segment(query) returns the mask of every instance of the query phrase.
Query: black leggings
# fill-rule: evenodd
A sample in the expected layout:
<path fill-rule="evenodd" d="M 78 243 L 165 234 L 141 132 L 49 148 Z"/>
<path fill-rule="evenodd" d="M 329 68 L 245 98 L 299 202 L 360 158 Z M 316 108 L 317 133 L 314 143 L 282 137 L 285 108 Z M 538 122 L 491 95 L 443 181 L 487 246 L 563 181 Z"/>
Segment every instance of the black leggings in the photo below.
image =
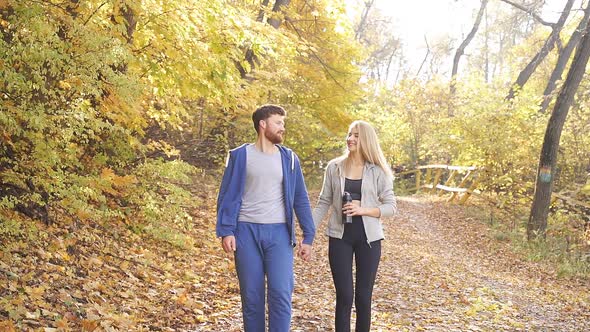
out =
<path fill-rule="evenodd" d="M 343 239 L 329 238 L 329 260 L 336 292 L 335 328 L 336 332 L 350 332 L 350 321 L 354 290 L 354 301 L 356 309 L 356 332 L 366 332 L 370 331 L 371 315 L 371 306 L 372 292 L 381 254 L 381 241 L 375 241 L 368 245 L 362 221 L 355 221 L 351 224 L 346 224 Z M 352 269 L 352 259 L 354 253 L 356 268 L 356 290 L 353 286 Z"/>

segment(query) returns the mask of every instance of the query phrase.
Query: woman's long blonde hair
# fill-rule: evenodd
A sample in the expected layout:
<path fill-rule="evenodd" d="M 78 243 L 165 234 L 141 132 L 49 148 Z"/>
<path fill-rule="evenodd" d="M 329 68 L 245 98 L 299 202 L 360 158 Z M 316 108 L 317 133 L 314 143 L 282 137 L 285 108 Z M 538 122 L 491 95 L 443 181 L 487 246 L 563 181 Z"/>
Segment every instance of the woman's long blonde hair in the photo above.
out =
<path fill-rule="evenodd" d="M 357 150 L 366 162 L 372 163 L 380 167 L 390 179 L 393 179 L 393 175 L 380 146 L 376 132 L 374 128 L 367 121 L 357 120 L 352 122 L 347 133 L 350 133 L 353 128 L 356 128 L 359 134 L 357 146 Z M 344 162 L 344 166 L 345 172 L 349 167 L 349 158 L 350 151 L 347 149 L 344 155 L 341 157 Z"/>

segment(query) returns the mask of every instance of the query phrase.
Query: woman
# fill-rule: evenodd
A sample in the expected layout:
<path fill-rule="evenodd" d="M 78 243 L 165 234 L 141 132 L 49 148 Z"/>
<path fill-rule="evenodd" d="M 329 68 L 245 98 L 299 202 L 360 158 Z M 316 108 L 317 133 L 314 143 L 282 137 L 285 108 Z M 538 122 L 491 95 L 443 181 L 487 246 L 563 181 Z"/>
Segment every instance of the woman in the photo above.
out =
<path fill-rule="evenodd" d="M 370 331 L 372 291 L 381 255 L 381 241 L 384 237 L 380 218 L 392 216 L 396 208 L 393 190 L 393 177 L 379 144 L 375 130 L 370 124 L 364 121 L 355 121 L 350 125 L 347 137 L 347 150 L 343 155 L 329 162 L 324 177 L 323 187 L 313 214 L 316 227 L 332 207 L 332 213 L 328 223 L 327 232 L 329 239 L 329 260 L 336 292 L 335 327 L 337 332 L 350 331 L 350 321 L 353 298 L 353 290 L 356 310 L 356 332 Z M 352 264 L 353 254 L 355 258 L 356 270 L 356 289 L 353 289 Z M 344 192 L 349 192 L 353 202 L 344 204 L 342 200 Z M 352 222 L 347 224 L 344 215 L 352 216 Z"/>

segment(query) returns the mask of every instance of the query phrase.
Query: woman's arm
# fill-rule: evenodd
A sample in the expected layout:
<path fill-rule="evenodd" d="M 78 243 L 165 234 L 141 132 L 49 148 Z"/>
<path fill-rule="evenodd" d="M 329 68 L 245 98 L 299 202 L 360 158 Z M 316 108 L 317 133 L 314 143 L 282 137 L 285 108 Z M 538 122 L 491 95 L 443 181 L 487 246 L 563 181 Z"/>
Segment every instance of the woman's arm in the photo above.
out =
<path fill-rule="evenodd" d="M 312 212 L 314 223 L 317 229 L 319 224 L 328 212 L 333 200 L 333 193 L 331 173 L 329 164 L 325 171 L 322 189 L 320 194 L 316 205 Z"/>
<path fill-rule="evenodd" d="M 394 215 L 397 211 L 397 207 L 395 198 L 393 190 L 393 179 L 389 177 L 382 171 L 379 177 L 378 182 L 378 189 L 379 201 L 382 203 L 378 207 L 380 210 L 382 217 L 389 217 Z"/>
<path fill-rule="evenodd" d="M 381 211 L 379 207 L 361 207 L 359 201 L 356 200 L 351 203 L 348 203 L 343 206 L 343 212 L 351 216 L 369 216 L 377 218 L 381 217 Z"/>
<path fill-rule="evenodd" d="M 376 218 L 392 216 L 396 210 L 396 204 L 393 189 L 393 179 L 390 179 L 382 170 L 377 179 L 377 193 L 380 204 L 376 207 L 361 207 L 359 201 L 354 201 L 343 206 L 343 212 L 352 216 L 362 216 L 362 215 L 374 217 Z"/>
<path fill-rule="evenodd" d="M 361 210 L 362 215 L 370 216 L 372 217 L 379 218 L 381 215 L 381 210 L 378 208 L 362 208 L 361 206 L 362 212 Z"/>

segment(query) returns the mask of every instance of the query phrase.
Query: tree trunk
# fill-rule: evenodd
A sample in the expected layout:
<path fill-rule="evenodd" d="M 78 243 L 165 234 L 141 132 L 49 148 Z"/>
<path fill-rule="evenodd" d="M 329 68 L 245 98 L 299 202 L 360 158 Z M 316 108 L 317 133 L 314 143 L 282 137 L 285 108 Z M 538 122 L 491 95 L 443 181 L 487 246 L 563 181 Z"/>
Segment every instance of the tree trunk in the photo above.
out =
<path fill-rule="evenodd" d="M 517 90 L 521 89 L 527 82 L 530 77 L 535 71 L 538 66 L 543 60 L 553 49 L 559 37 L 559 35 L 568 17 L 575 0 L 568 0 L 558 21 L 553 27 L 551 33 L 539 51 L 520 73 L 516 81 L 512 85 L 506 99 L 509 100 L 513 99 Z"/>
<path fill-rule="evenodd" d="M 264 7 L 267 7 L 269 2 L 269 0 L 263 0 L 262 4 L 261 5 L 262 8 L 259 11 L 259 13 L 256 21 L 258 22 L 262 22 L 264 18 Z"/>
<path fill-rule="evenodd" d="M 385 82 L 387 83 L 390 71 L 390 68 L 394 57 L 397 51 L 397 47 L 394 51 L 392 51 L 389 57 L 386 68 L 385 78 Z"/>
<path fill-rule="evenodd" d="M 585 29 L 590 17 L 590 4 L 588 4 L 584 12 L 584 16 L 570 38 L 566 46 L 561 51 L 558 56 L 557 62 L 544 91 L 544 97 L 539 111 L 544 114 L 552 99 L 552 93 L 557 85 L 557 81 L 560 80 L 573 51 L 579 43 L 582 33 Z"/>
<path fill-rule="evenodd" d="M 538 15 L 535 13 L 534 8 L 527 8 L 524 6 L 509 0 L 499 0 L 501 1 L 511 5 L 529 14 L 530 15 L 537 21 L 544 25 L 552 27 L 555 25 L 552 23 L 550 23 L 544 20 Z"/>
<path fill-rule="evenodd" d="M 360 41 L 360 39 L 362 35 L 362 33 L 365 28 L 367 19 L 370 11 L 375 1 L 376 0 L 367 0 L 369 1 L 365 1 L 365 7 L 361 16 L 361 19 L 357 28 L 355 32 L 355 40 Z"/>
<path fill-rule="evenodd" d="M 260 64 L 252 49 L 248 48 L 245 53 L 245 58 L 246 60 L 249 64 L 251 69 L 255 68 L 256 66 Z M 269 0 L 264 0 L 262 3 L 258 16 L 256 20 L 258 22 L 263 22 L 264 16 L 264 8 L 268 6 Z M 240 72 L 242 78 L 246 78 L 247 74 L 246 70 L 242 65 L 238 63 L 239 64 L 238 69 Z"/>
<path fill-rule="evenodd" d="M 241 63 L 242 62 L 236 61 L 234 63 L 239 72 L 242 79 L 248 79 L 248 72 L 254 70 L 260 63 L 257 57 L 251 48 L 246 48 L 244 58 L 247 61 L 250 67 L 248 71 Z M 272 10 L 275 15 L 280 13 L 284 7 L 290 3 L 290 0 L 276 0 Z M 268 23 L 276 29 L 278 29 L 282 21 L 273 15 L 272 17 L 268 18 Z M 264 9 L 261 8 L 257 17 L 257 21 L 262 22 L 264 18 Z M 265 7 L 269 5 L 269 0 L 263 0 L 261 7 Z"/>
<path fill-rule="evenodd" d="M 489 34 L 488 15 L 486 10 L 485 15 L 485 83 L 489 83 L 490 79 L 489 66 Z"/>
<path fill-rule="evenodd" d="M 450 91 L 450 100 L 448 112 L 450 117 L 452 117 L 454 112 L 452 100 L 456 91 L 456 76 L 458 72 L 458 67 L 460 58 L 464 53 L 465 49 L 469 44 L 474 37 L 478 29 L 482 19 L 488 0 L 482 0 L 481 5 L 474 24 L 471 30 L 465 39 L 460 45 L 456 51 L 454 58 L 451 76 Z"/>
<path fill-rule="evenodd" d="M 396 72 L 396 77 L 393 83 L 395 85 L 398 83 L 400 75 L 401 75 L 403 68 L 404 58 L 403 49 L 399 52 L 401 52 L 399 60 L 398 69 L 397 74 Z"/>
<path fill-rule="evenodd" d="M 282 8 L 288 6 L 290 2 L 290 0 L 276 0 L 275 4 L 273 8 L 273 13 L 280 13 L 282 10 Z M 268 19 L 268 23 L 276 29 L 278 29 L 282 21 L 282 20 L 273 15 L 272 17 Z"/>
<path fill-rule="evenodd" d="M 430 49 L 426 35 L 425 34 L 424 38 L 427 49 L 426 55 L 425 56 L 417 72 L 416 73 L 416 77 L 418 77 L 423 67 L 423 66 L 427 60 L 427 59 L 430 54 Z"/>
<path fill-rule="evenodd" d="M 579 46 L 576 51 L 572 64 L 560 93 L 558 97 L 546 130 L 542 147 L 537 174 L 534 197 L 529 218 L 527 225 L 527 238 L 530 240 L 539 237 L 545 238 L 549 208 L 553 186 L 557 156 L 561 133 L 570 107 L 572 103 L 577 89 L 582 79 L 585 72 L 586 65 L 590 56 L 590 27 L 587 23 Z"/>

